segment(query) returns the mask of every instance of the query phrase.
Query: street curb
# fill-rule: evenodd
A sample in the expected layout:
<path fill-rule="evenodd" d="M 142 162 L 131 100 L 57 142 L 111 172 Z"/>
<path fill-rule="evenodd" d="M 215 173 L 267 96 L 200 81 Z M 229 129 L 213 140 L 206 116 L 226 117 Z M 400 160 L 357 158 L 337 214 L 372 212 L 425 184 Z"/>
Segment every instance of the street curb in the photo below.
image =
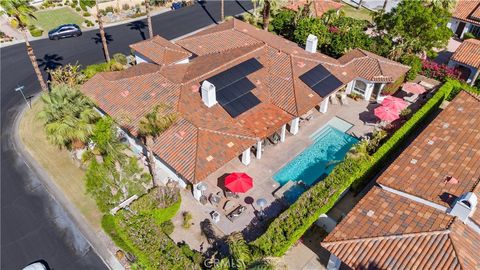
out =
<path fill-rule="evenodd" d="M 64 194 L 54 182 L 48 172 L 44 170 L 42 166 L 33 158 L 22 143 L 18 132 L 20 122 L 28 108 L 26 105 L 23 105 L 14 120 L 14 132 L 13 136 L 14 142 L 13 146 L 16 152 L 23 158 L 26 165 L 38 176 L 51 198 L 59 204 L 71 220 L 75 225 L 93 250 L 110 270 L 121 270 L 125 269 L 107 247 L 97 234 L 105 234 L 101 228 L 99 232 L 95 232 L 90 226 L 83 215 L 78 209 Z M 38 100 L 42 92 L 31 98 L 31 102 Z"/>

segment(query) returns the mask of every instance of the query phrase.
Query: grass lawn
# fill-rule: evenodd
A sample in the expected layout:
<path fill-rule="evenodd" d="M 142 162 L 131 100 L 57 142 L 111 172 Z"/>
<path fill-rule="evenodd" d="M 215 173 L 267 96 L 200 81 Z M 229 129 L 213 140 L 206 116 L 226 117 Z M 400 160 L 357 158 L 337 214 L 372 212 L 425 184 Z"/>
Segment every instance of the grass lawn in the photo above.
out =
<path fill-rule="evenodd" d="M 85 184 L 83 179 L 85 172 L 76 166 L 71 159 L 70 153 L 66 150 L 60 150 L 48 142 L 44 131 L 42 122 L 36 116 L 44 104 L 38 99 L 32 105 L 32 109 L 26 111 L 19 125 L 19 135 L 26 149 L 33 157 L 46 171 L 57 186 L 66 196 L 80 211 L 95 230 L 100 230 L 102 214 L 97 207 L 95 201 L 86 194 Z"/>
<path fill-rule="evenodd" d="M 367 9 L 363 8 L 361 8 L 358 10 L 355 8 L 349 5 L 346 5 L 340 9 L 343 11 L 344 11 L 346 16 L 351 17 L 355 19 L 367 20 L 371 22 L 372 22 L 372 12 Z"/>
<path fill-rule="evenodd" d="M 85 19 L 78 14 L 72 9 L 69 7 L 63 7 L 58 9 L 39 11 L 35 12 L 34 14 L 37 20 L 33 19 L 30 19 L 30 23 L 35 25 L 47 32 L 57 27 L 62 24 L 73 23 L 81 26 Z"/>

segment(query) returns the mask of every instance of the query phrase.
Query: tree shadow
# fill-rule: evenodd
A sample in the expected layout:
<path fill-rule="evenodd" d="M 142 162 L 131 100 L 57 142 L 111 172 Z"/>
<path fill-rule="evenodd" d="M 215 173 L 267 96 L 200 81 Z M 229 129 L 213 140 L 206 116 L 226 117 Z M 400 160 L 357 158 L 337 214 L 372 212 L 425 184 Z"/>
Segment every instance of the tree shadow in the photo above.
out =
<path fill-rule="evenodd" d="M 213 22 L 213 23 L 218 24 L 217 20 L 216 20 L 208 10 L 206 7 L 206 1 L 203 1 L 199 2 L 199 3 L 202 8 Z"/>
<path fill-rule="evenodd" d="M 237 0 L 235 0 L 235 1 L 240 7 L 243 11 L 252 15 L 254 14 L 251 12 L 251 11 L 246 8 L 245 7 L 242 3 Z"/>
<path fill-rule="evenodd" d="M 44 58 L 37 58 L 37 62 L 39 67 L 43 68 L 44 71 L 52 70 L 58 67 L 58 66 L 62 66 L 62 63 L 58 62 L 63 60 L 63 57 L 58 55 L 59 54 L 46 54 L 42 57 Z"/>
<path fill-rule="evenodd" d="M 276 199 L 269 205 L 263 209 L 263 215 L 260 215 L 259 211 L 254 212 L 255 216 L 247 226 L 247 227 L 242 230 L 242 234 L 247 242 L 253 241 L 254 240 L 264 233 L 272 221 L 277 217 L 288 207 L 283 200 Z"/>
<path fill-rule="evenodd" d="M 145 22 L 141 21 L 136 21 L 129 23 L 125 26 L 130 27 L 131 30 L 135 30 L 139 32 L 142 39 L 145 40 L 146 40 L 145 32 L 142 30 L 145 30 L 146 29 L 148 25 Z"/>
<path fill-rule="evenodd" d="M 95 44 L 100 44 L 102 43 L 102 39 L 100 33 L 96 33 L 94 37 L 92 37 L 92 40 L 94 40 Z M 110 34 L 106 33 L 105 32 L 105 37 L 107 45 L 108 44 L 110 44 L 110 42 L 114 41 L 114 40 Z"/>

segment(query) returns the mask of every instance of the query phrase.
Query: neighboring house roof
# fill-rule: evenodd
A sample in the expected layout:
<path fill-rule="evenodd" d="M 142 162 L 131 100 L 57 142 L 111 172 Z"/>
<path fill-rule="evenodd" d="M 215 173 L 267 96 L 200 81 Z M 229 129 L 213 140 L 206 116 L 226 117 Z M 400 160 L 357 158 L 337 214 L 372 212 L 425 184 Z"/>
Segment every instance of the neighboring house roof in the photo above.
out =
<path fill-rule="evenodd" d="M 460 20 L 478 25 L 480 25 L 480 0 L 458 0 L 455 9 L 452 14 L 452 17 Z"/>
<path fill-rule="evenodd" d="M 471 191 L 480 197 L 480 166 L 480 120 L 477 116 L 480 112 L 480 99 L 462 90 L 457 96 L 382 174 L 376 183 L 409 194 L 405 196 L 379 187 L 373 187 L 325 239 L 322 245 L 352 269 L 480 269 L 480 257 L 476 256 L 480 247 L 480 210 L 476 210 L 470 218 L 474 225 L 466 225 L 456 217 L 452 216 L 441 210 L 443 205 L 447 210 L 450 206 L 441 199 L 453 203 L 451 199 Z M 444 182 L 447 175 L 455 177 L 459 181 L 457 184 Z M 433 208 L 431 204 L 437 204 L 439 208 Z"/>
<path fill-rule="evenodd" d="M 246 23 L 233 19 L 194 34 L 178 41 L 174 44 L 159 37 L 131 45 L 136 51 L 149 58 L 159 58 L 155 62 L 160 64 L 143 63 L 124 71 L 100 73 L 83 85 L 82 91 L 96 102 L 101 109 L 114 118 L 125 128 L 136 135 L 139 121 L 155 104 L 164 103 L 179 114 L 179 122 L 158 138 L 154 150 L 156 154 L 187 180 L 195 183 L 202 180 L 261 139 L 271 135 L 294 118 L 306 113 L 320 103 L 324 99 L 298 77 L 320 64 L 344 85 L 358 77 L 358 71 L 353 64 L 344 65 L 335 59 L 319 53 L 309 53 L 295 43 Z M 263 67 L 245 77 L 255 85 L 251 92 L 261 103 L 233 119 L 223 107 L 217 104 L 210 108 L 206 107 L 201 98 L 200 91 L 201 83 L 207 79 L 252 58 L 256 59 Z M 174 64 L 183 57 L 193 55 L 188 63 Z"/>
<path fill-rule="evenodd" d="M 347 66 L 352 64 L 358 76 L 373 82 L 393 82 L 400 78 L 408 71 L 410 67 L 377 55 L 361 49 L 354 49 L 344 55 L 338 59 L 339 62 Z"/>
<path fill-rule="evenodd" d="M 330 10 L 338 10 L 344 6 L 344 4 L 340 2 L 331 0 L 316 0 L 312 2 L 312 8 L 316 17 L 320 18 L 324 13 Z M 306 5 L 308 1 L 306 0 L 291 0 L 285 7 L 294 11 L 298 11 L 298 10 Z"/>
<path fill-rule="evenodd" d="M 141 55 L 146 57 L 156 64 L 161 65 L 167 65 L 186 59 L 193 55 L 181 47 L 157 35 L 150 39 L 146 40 L 130 45 L 130 49 L 131 48 Z"/>
<path fill-rule="evenodd" d="M 473 39 L 468 39 L 462 42 L 462 43 L 451 57 L 452 58 L 450 59 L 463 64 L 469 65 L 478 69 L 480 68 L 480 40 L 472 38 Z"/>

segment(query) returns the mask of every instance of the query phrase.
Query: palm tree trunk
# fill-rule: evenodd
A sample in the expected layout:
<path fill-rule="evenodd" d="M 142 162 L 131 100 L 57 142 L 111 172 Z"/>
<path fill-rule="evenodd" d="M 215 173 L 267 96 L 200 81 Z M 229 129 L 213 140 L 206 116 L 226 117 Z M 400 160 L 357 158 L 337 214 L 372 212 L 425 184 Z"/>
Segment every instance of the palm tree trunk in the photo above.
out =
<path fill-rule="evenodd" d="M 384 0 L 384 3 L 382 8 L 383 12 L 385 12 L 388 1 L 389 0 Z"/>
<path fill-rule="evenodd" d="M 43 91 L 48 91 L 48 88 L 46 84 L 42 75 L 35 56 L 33 49 L 29 43 L 27 34 L 26 29 L 23 29 L 22 31 L 24 35 L 26 48 L 27 48 L 27 53 L 30 59 L 32 65 L 36 74 L 38 80 Z"/>
<path fill-rule="evenodd" d="M 221 0 L 221 21 L 224 21 L 224 0 Z"/>
<path fill-rule="evenodd" d="M 102 42 L 102 44 L 105 56 L 107 62 L 110 62 L 110 58 L 108 48 L 106 39 L 105 34 L 104 28 L 101 16 L 98 5 L 98 0 L 95 1 L 96 5 L 97 17 L 99 26 L 99 30 Z"/>
<path fill-rule="evenodd" d="M 270 0 L 266 0 L 264 1 L 263 16 L 263 28 L 264 30 L 268 30 L 269 22 L 270 18 L 271 6 Z"/>
<path fill-rule="evenodd" d="M 360 0 L 358 5 L 356 9 L 360 9 L 362 5 L 363 1 L 364 0 Z"/>
<path fill-rule="evenodd" d="M 152 148 L 153 143 L 153 139 L 151 136 L 147 136 L 146 139 L 146 146 L 148 153 L 148 162 L 150 169 L 149 167 L 152 177 L 153 188 L 154 187 L 159 186 L 159 184 L 157 178 L 156 167 L 156 163 L 154 155 Z"/>
<path fill-rule="evenodd" d="M 147 19 L 149 35 L 150 38 L 153 38 L 153 29 L 151 17 L 150 13 L 150 9 L 149 0 L 145 0 L 145 6 L 147 15 Z"/>

